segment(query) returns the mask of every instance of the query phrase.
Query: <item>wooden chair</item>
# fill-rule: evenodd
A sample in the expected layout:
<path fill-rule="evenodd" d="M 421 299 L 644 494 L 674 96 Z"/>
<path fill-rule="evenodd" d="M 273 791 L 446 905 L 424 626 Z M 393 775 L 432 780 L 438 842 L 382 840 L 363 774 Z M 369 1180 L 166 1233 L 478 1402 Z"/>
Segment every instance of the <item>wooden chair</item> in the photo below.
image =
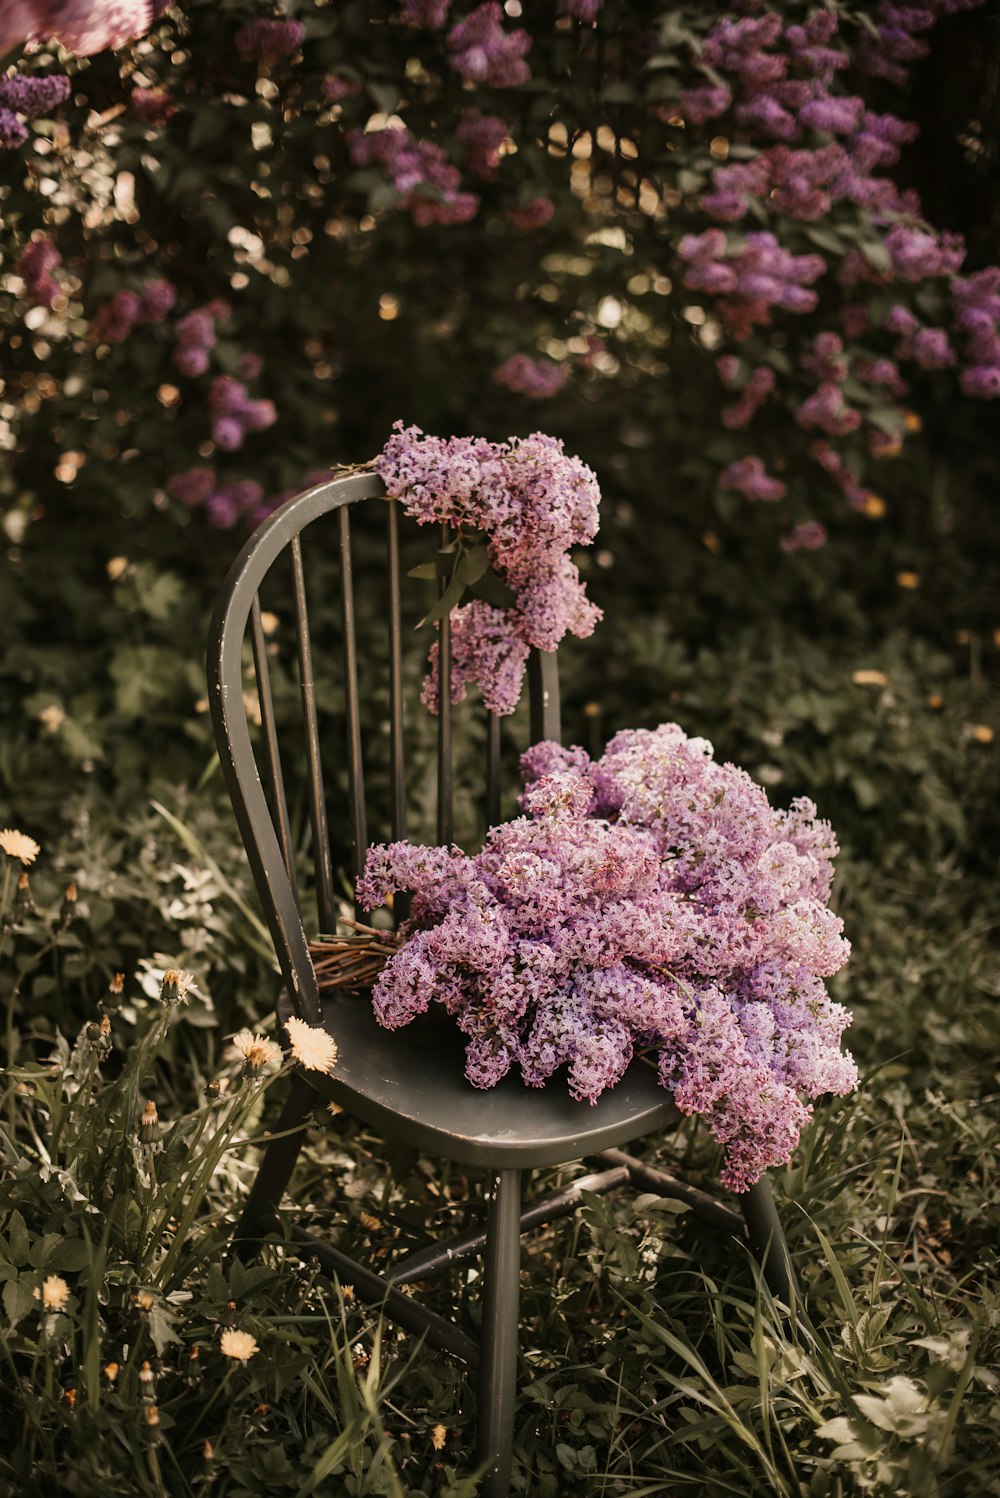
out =
<path fill-rule="evenodd" d="M 243 1254 L 251 1253 L 267 1234 L 278 1233 L 396 1321 L 479 1370 L 478 1448 L 488 1468 L 481 1490 L 485 1498 L 502 1498 L 509 1490 L 514 1425 L 521 1233 L 573 1211 L 584 1192 L 601 1194 L 627 1184 L 684 1201 L 727 1232 L 747 1232 L 774 1294 L 788 1304 L 792 1284 L 789 1254 L 766 1180 L 741 1198 L 742 1212 L 622 1152 L 620 1145 L 675 1126 L 680 1116 L 650 1068 L 637 1064 L 594 1106 L 574 1102 L 558 1079 L 543 1090 L 529 1089 L 513 1076 L 485 1093 L 465 1081 L 462 1038 L 451 1024 L 428 1018 L 394 1033 L 377 1026 L 365 994 L 321 991 L 311 955 L 283 766 L 306 779 L 319 932 L 336 930 L 337 895 L 328 828 L 331 815 L 351 832 L 353 875 L 361 869 L 369 843 L 359 682 L 360 643 L 356 637 L 351 517 L 366 509 L 360 536 L 367 553 L 383 529 L 387 615 L 380 657 L 388 656 L 389 826 L 377 828 L 372 841 L 407 837 L 407 747 L 403 708 L 400 511 L 376 476 L 357 474 L 320 485 L 288 501 L 259 527 L 240 552 L 221 591 L 210 638 L 209 697 L 222 768 L 285 981 L 277 1012 L 280 1026 L 292 1013 L 333 1033 L 340 1050 L 334 1075 L 298 1072 L 273 1140 L 268 1147 L 235 1235 Z M 305 1232 L 278 1210 L 301 1145 L 305 1120 L 320 1098 L 337 1103 L 370 1126 L 431 1154 L 492 1172 L 485 1228 L 411 1254 L 379 1274 Z M 305 544 L 339 556 L 339 672 L 344 696 L 345 746 L 323 742 L 306 585 Z M 301 725 L 282 757 L 260 587 L 275 573 L 294 616 Z M 481 1342 L 401 1291 L 481 1252 L 484 1259 Z M 556 655 L 535 653 L 529 667 L 531 741 L 560 738 Z M 453 828 L 452 711 L 445 708 L 437 721 L 437 840 L 450 843 Z M 522 1206 L 522 1172 L 579 1160 L 589 1162 L 587 1172 L 569 1186 Z M 487 826 L 500 819 L 500 723 L 487 714 L 482 788 Z M 321 754 L 346 757 L 347 804 L 332 811 L 324 788 Z M 246 634 L 259 705 L 259 762 L 248 717 Z M 442 703 L 450 701 L 448 622 L 440 627 Z M 415 639 L 426 650 L 426 630 Z"/>

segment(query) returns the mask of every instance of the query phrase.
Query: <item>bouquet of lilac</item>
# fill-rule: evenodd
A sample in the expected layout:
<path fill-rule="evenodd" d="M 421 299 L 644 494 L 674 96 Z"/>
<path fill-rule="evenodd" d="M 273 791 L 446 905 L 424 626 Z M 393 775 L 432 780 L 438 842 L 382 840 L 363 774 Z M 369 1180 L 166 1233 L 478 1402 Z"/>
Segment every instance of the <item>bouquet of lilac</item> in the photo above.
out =
<path fill-rule="evenodd" d="M 619 733 L 596 763 L 583 751 L 542 742 L 522 756 L 524 816 L 491 830 L 480 854 L 400 843 L 371 848 L 357 894 L 369 910 L 397 889 L 414 892 L 404 943 L 380 973 L 372 992 L 376 1016 L 388 1028 L 403 1026 L 435 1002 L 444 1005 L 468 1038 L 466 1075 L 476 1087 L 492 1087 L 517 1061 L 526 1084 L 540 1087 L 564 1064 L 572 1096 L 591 1102 L 620 1079 L 636 1052 L 655 1053 L 660 1079 L 683 1112 L 702 1114 L 726 1150 L 724 1184 L 743 1191 L 768 1167 L 788 1160 L 817 1095 L 849 1092 L 858 1082 L 854 1060 L 839 1045 L 851 1015 L 827 996 L 823 980 L 841 968 L 849 952 L 840 921 L 827 907 L 836 843 L 831 829 L 803 797 L 781 812 L 743 770 L 713 761 L 711 744 L 667 726 Z"/>
<path fill-rule="evenodd" d="M 427 618 L 451 617 L 451 698 L 461 702 L 470 683 L 479 683 L 486 708 L 502 716 L 513 712 L 519 698 L 530 647 L 552 651 L 568 631 L 581 638 L 591 634 L 602 612 L 589 601 L 568 549 L 591 542 L 597 530 L 600 494 L 595 474 L 578 459 L 564 453 L 562 441 L 539 433 L 497 444 L 478 438 L 438 439 L 399 422 L 374 466 L 389 491 L 420 524 L 443 523 L 455 529 L 457 539 L 437 563 L 418 569 L 416 575 L 449 576 L 440 604 Z M 438 646 L 432 648 L 422 701 L 434 712 L 438 705 Z M 466 590 L 472 601 L 458 606 Z"/>

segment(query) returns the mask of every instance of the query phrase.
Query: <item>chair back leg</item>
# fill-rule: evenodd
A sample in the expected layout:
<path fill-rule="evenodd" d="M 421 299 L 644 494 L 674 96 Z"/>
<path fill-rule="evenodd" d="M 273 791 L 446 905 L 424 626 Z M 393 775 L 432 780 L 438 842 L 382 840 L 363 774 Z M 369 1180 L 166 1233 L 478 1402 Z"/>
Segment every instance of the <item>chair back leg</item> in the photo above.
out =
<path fill-rule="evenodd" d="M 519 1304 L 521 1172 L 513 1168 L 495 1173 L 489 1199 L 484 1271 L 478 1423 L 479 1460 L 489 1462 L 480 1490 L 483 1498 L 508 1498 L 511 1471 L 517 1370 Z"/>

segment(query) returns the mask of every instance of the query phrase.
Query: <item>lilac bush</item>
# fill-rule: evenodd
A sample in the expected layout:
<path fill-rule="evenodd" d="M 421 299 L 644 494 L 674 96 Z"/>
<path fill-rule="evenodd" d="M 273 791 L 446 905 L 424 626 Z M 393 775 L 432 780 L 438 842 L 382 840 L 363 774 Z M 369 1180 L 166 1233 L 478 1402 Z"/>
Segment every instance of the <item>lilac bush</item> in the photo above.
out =
<path fill-rule="evenodd" d="M 623 731 L 613 738 L 601 759 L 547 742 L 534 746 L 522 758 L 524 816 L 491 830 L 480 854 L 397 843 L 370 849 L 358 897 L 371 910 L 397 890 L 414 892 L 404 943 L 377 978 L 372 998 L 379 1022 L 394 1029 L 441 1003 L 467 1038 L 466 1073 L 473 1086 L 492 1087 L 517 1063 L 526 1084 L 541 1087 L 564 1065 L 572 1096 L 592 1103 L 619 1080 L 636 1054 L 655 1056 L 660 1080 L 683 1112 L 703 1115 L 726 1151 L 724 1182 L 743 1191 L 769 1166 L 788 1161 L 815 1097 L 847 1093 L 858 1081 L 853 1059 L 839 1047 L 850 1014 L 827 996 L 823 980 L 843 966 L 849 951 L 840 920 L 827 906 L 837 841 L 810 801 L 801 797 L 786 811 L 771 809 L 764 791 L 741 769 L 713 761 L 711 745 L 668 723 L 653 731 Z"/>

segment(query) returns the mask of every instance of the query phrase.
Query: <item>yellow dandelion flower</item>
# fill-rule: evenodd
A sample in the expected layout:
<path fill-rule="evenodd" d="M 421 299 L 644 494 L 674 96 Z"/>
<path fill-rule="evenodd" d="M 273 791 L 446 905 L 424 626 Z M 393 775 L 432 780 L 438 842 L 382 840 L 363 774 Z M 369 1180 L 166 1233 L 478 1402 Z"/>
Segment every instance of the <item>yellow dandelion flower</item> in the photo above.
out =
<path fill-rule="evenodd" d="M 19 860 L 23 864 L 32 864 L 41 850 L 40 845 L 28 835 L 11 828 L 0 829 L 0 849 L 11 858 Z"/>
<path fill-rule="evenodd" d="M 261 1350 L 252 1335 L 234 1328 L 227 1328 L 222 1332 L 220 1340 L 220 1349 L 224 1356 L 245 1363 L 254 1355 Z"/>
<path fill-rule="evenodd" d="M 334 1069 L 338 1055 L 338 1048 L 334 1039 L 326 1031 L 309 1025 L 294 1015 L 284 1025 L 289 1036 L 293 1058 L 304 1068 L 329 1073 Z"/>
<path fill-rule="evenodd" d="M 430 1436 L 432 1447 L 436 1450 L 442 1450 L 446 1444 L 447 1436 L 447 1428 L 441 1424 L 436 1424 L 431 1431 Z"/>
<path fill-rule="evenodd" d="M 919 574 L 912 571 L 901 571 L 896 574 L 896 584 L 902 588 L 909 590 L 914 590 L 918 588 L 920 584 Z"/>
<path fill-rule="evenodd" d="M 852 682 L 857 685 L 885 687 L 888 683 L 888 679 L 883 672 L 873 669 L 859 669 L 852 673 Z"/>
<path fill-rule="evenodd" d="M 34 1290 L 35 1298 L 40 1300 L 45 1310 L 55 1312 L 60 1311 L 66 1305 L 70 1292 L 69 1284 L 59 1275 L 49 1275 L 43 1282 L 40 1290 Z"/>
<path fill-rule="evenodd" d="M 274 1066 L 280 1064 L 282 1057 L 281 1046 L 261 1034 L 253 1033 L 248 1029 L 243 1029 L 233 1037 L 233 1045 L 239 1054 L 243 1057 L 246 1071 L 254 1075 L 266 1066 Z"/>
<path fill-rule="evenodd" d="M 986 745 L 992 743 L 994 739 L 994 731 L 989 725 L 977 724 L 972 728 L 971 735 L 975 742 Z"/>

